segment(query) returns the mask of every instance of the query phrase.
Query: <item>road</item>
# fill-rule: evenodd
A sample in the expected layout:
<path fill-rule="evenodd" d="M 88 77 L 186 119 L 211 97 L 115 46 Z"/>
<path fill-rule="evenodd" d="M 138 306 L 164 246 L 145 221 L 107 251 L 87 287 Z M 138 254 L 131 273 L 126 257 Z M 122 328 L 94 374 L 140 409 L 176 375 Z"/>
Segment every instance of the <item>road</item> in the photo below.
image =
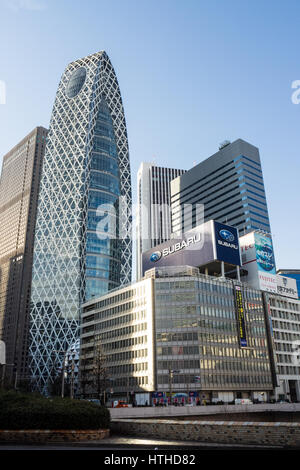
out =
<path fill-rule="evenodd" d="M 97 442 L 87 442 L 75 443 L 43 444 L 39 445 L 33 444 L 14 444 L 0 443 L 0 451 L 7 451 L 26 450 L 30 451 L 37 450 L 81 450 L 97 450 L 109 451 L 114 450 L 124 451 L 127 450 L 153 450 L 160 451 L 165 450 L 172 451 L 184 450 L 188 449 L 192 452 L 198 450 L 248 450 L 252 449 L 261 450 L 280 450 L 284 448 L 280 446 L 267 446 L 220 444 L 182 441 L 170 441 L 147 438 L 126 437 L 114 436 Z"/>

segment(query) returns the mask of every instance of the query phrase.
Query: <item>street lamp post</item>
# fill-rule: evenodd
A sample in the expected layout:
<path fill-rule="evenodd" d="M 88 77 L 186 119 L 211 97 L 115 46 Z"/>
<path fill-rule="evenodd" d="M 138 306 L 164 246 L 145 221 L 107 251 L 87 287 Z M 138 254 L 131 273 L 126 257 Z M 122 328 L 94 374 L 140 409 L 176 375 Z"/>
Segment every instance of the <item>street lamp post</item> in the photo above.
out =
<path fill-rule="evenodd" d="M 74 397 L 74 372 L 75 366 L 74 361 L 74 357 L 72 357 L 71 368 L 71 381 L 70 394 L 70 398 L 73 399 Z"/>
<path fill-rule="evenodd" d="M 178 373 L 181 371 L 179 370 L 169 369 L 169 385 L 170 401 L 170 405 L 172 405 L 172 389 L 174 373 Z"/>
<path fill-rule="evenodd" d="M 64 398 L 65 380 L 65 365 L 67 352 L 65 349 L 63 357 L 62 372 L 61 390 L 61 398 Z M 63 351 L 59 350 L 54 350 L 53 352 L 61 353 Z"/>

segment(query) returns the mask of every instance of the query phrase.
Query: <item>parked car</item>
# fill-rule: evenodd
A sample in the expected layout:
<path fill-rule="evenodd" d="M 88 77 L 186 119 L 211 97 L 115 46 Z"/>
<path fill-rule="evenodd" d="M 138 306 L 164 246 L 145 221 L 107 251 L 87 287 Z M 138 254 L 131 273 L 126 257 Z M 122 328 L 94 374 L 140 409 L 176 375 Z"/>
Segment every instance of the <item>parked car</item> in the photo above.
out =
<path fill-rule="evenodd" d="M 128 403 L 124 402 L 126 401 L 119 400 L 117 404 L 113 407 L 117 408 L 121 408 L 125 407 L 125 408 L 129 407 Z"/>
<path fill-rule="evenodd" d="M 243 404 L 253 404 L 253 403 L 250 399 L 246 398 L 241 398 L 239 399 L 235 399 L 235 403 L 236 405 Z"/>

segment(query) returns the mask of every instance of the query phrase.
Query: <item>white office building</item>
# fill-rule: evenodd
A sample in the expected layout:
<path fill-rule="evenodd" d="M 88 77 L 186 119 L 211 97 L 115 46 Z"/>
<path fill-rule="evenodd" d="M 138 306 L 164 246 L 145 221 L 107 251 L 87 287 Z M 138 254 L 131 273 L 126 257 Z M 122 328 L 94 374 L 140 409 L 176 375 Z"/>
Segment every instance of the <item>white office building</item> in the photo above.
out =
<path fill-rule="evenodd" d="M 140 279 L 142 275 L 142 266 L 141 259 L 142 253 L 170 239 L 171 231 L 170 194 L 170 182 L 175 178 L 183 174 L 185 170 L 160 167 L 152 163 L 143 162 L 140 166 L 137 177 L 137 203 L 138 201 L 136 220 L 136 269 L 137 279 Z"/>
<path fill-rule="evenodd" d="M 271 315 L 272 323 L 274 347 L 276 356 L 277 368 L 277 378 L 278 386 L 275 390 L 276 400 L 300 401 L 300 356 L 299 352 L 300 348 L 300 302 L 298 299 L 288 298 L 281 295 L 268 293 L 266 296 L 268 303 L 269 314 Z"/>

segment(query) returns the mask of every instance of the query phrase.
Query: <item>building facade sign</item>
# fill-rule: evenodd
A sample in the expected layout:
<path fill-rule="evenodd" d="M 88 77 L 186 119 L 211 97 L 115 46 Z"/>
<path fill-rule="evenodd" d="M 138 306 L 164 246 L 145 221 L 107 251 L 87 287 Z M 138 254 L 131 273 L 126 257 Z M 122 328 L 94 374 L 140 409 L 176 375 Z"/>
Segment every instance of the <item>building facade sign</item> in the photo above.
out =
<path fill-rule="evenodd" d="M 197 267 L 216 261 L 223 261 L 235 265 L 240 265 L 241 263 L 239 242 L 237 229 L 233 227 L 211 220 L 185 233 L 181 239 L 172 239 L 162 244 L 158 245 L 153 249 L 143 253 L 143 275 L 148 270 L 154 267 L 173 266 L 185 266 L 185 265 Z"/>
<path fill-rule="evenodd" d="M 242 291 L 240 287 L 239 286 L 235 286 L 235 298 L 237 315 L 238 325 L 238 331 L 240 347 L 243 348 L 243 347 L 247 347 L 247 342 L 246 333 L 245 320 L 244 305 Z"/>
<path fill-rule="evenodd" d="M 283 296 L 289 297 L 291 298 L 298 299 L 298 292 L 296 279 L 280 275 L 277 275 L 277 293 Z"/>
<path fill-rule="evenodd" d="M 242 277 L 242 281 L 248 283 L 253 287 L 262 290 L 275 293 L 277 292 L 277 288 L 276 269 L 273 246 L 271 236 L 268 234 L 262 234 L 262 233 L 254 231 L 240 238 L 240 242 L 242 258 L 242 266 L 247 272 L 246 276 Z"/>

